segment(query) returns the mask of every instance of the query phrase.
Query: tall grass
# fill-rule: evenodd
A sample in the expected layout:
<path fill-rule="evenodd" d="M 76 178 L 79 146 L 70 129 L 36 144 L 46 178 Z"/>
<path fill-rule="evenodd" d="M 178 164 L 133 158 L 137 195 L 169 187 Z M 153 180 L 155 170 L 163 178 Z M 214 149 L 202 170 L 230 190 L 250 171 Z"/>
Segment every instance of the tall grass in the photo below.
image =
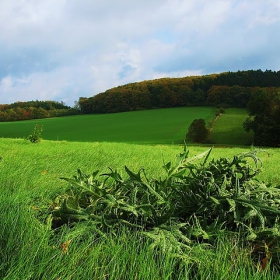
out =
<path fill-rule="evenodd" d="M 158 145 L 149 146 L 114 143 L 87 143 L 48 141 L 44 140 L 38 144 L 33 144 L 26 140 L 14 139 L 0 139 L 0 155 L 3 159 L 0 163 L 0 211 L 1 215 L 0 224 L 0 279 L 7 279 L 188 279 L 277 279 L 278 275 L 271 270 L 260 272 L 248 257 L 248 248 L 237 247 L 238 237 L 225 240 L 221 237 L 217 244 L 208 247 L 198 246 L 193 249 L 188 262 L 180 263 L 174 256 L 172 251 L 160 252 L 152 249 L 150 240 L 138 235 L 137 232 L 130 234 L 121 229 L 117 235 L 102 237 L 92 232 L 84 225 L 73 228 L 64 227 L 59 233 L 54 235 L 48 222 L 48 209 L 57 193 L 63 193 L 67 185 L 60 177 L 69 177 L 75 174 L 77 167 L 88 173 L 95 170 L 106 171 L 108 166 L 121 170 L 125 164 L 134 170 L 144 167 L 149 177 L 162 177 L 162 166 L 164 162 L 174 161 L 178 153 L 182 151 L 182 147 L 173 145 L 169 146 Z M 270 180 L 279 184 L 279 177 L 277 173 L 279 154 L 279 149 L 268 149 L 270 156 L 265 153 L 259 154 L 264 163 L 265 172 L 259 175 L 261 180 Z M 238 152 L 249 151 L 245 148 L 214 148 L 212 155 L 216 157 L 224 156 L 231 157 Z M 194 146 L 189 149 L 192 155 L 205 151 L 205 147 Z"/>

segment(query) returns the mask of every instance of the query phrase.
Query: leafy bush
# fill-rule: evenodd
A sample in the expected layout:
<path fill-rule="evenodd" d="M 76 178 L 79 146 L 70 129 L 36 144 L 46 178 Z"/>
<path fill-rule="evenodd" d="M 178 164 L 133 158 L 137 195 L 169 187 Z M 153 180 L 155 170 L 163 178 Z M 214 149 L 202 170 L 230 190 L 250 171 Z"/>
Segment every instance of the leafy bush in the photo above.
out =
<path fill-rule="evenodd" d="M 240 237 L 254 245 L 256 254 L 260 251 L 268 256 L 277 251 L 275 245 L 278 241 L 280 235 L 278 222 L 280 198 L 280 186 L 274 186 L 258 181 L 255 177 L 261 170 L 260 161 L 256 155 L 256 150 L 237 155 L 232 159 L 222 158 L 215 160 L 208 161 L 212 149 L 190 159 L 188 150 L 179 155 L 177 164 L 173 167 L 170 161 L 162 167 L 166 172 L 165 178 L 148 179 L 143 168 L 136 173 L 125 167 L 125 179 L 118 171 L 110 169 L 108 173 L 98 175 L 100 171 L 96 171 L 89 175 L 85 174 L 80 170 L 73 178 L 61 178 L 69 182 L 70 186 L 64 194 L 57 197 L 53 204 L 52 217 L 52 225 L 54 229 L 64 224 L 73 224 L 85 221 L 89 222 L 101 234 L 109 231 L 116 232 L 121 225 L 133 230 L 141 231 L 154 241 L 154 247 L 159 246 L 166 249 L 170 246 L 175 247 L 178 253 L 183 253 L 193 242 L 213 242 L 219 235 L 227 233 L 231 234 L 238 233 Z M 253 167 L 247 162 L 250 157 L 254 163 Z"/>
<path fill-rule="evenodd" d="M 214 115 L 219 116 L 224 113 L 225 113 L 225 109 L 223 107 L 219 107 L 216 111 L 216 114 Z"/>
<path fill-rule="evenodd" d="M 186 138 L 194 142 L 199 143 L 204 143 L 208 141 L 209 135 L 209 131 L 206 127 L 206 124 L 204 119 L 195 119 L 191 124 L 188 129 L 188 134 L 187 132 Z"/>
<path fill-rule="evenodd" d="M 27 141 L 28 140 L 33 143 L 37 143 L 41 141 L 41 137 L 43 130 L 43 125 L 39 126 L 37 123 L 34 128 L 32 133 L 27 137 Z"/>

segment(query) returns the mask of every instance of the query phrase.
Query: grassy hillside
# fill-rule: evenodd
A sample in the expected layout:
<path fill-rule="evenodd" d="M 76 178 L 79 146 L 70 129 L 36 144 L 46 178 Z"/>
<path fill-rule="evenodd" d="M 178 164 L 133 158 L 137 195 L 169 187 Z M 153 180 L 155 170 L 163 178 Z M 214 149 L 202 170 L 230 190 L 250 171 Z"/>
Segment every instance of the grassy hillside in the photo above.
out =
<path fill-rule="evenodd" d="M 85 115 L 66 117 L 15 122 L 0 122 L 0 137 L 15 138 L 26 138 L 31 132 L 36 124 L 44 125 L 43 138 L 47 140 L 85 141 L 92 142 L 96 141 L 103 142 L 120 142 L 144 144 L 175 144 L 182 143 L 192 120 L 199 118 L 204 118 L 208 124 L 214 120 L 216 109 L 209 107 L 187 107 L 183 108 L 160 109 L 111 114 L 97 115 Z M 225 113 L 214 123 L 214 127 L 211 136 L 211 143 L 216 144 L 223 144 L 242 145 L 251 144 L 251 136 L 244 131 L 242 124 L 247 117 L 247 113 L 245 109 L 227 109 Z"/>
<path fill-rule="evenodd" d="M 37 120 L 5 123 L 0 123 L 0 137 L 22 138 L 27 137 L 32 130 L 35 124 L 39 124 L 44 126 L 43 138 L 49 140 L 86 141 L 100 141 L 117 142 L 140 143 L 162 143 L 167 144 L 178 143 L 182 143 L 191 121 L 196 118 L 203 118 L 210 121 L 214 116 L 214 110 L 210 107 L 196 107 L 186 108 L 160 109 L 100 115 L 85 115 Z"/>
<path fill-rule="evenodd" d="M 183 147 L 176 145 L 156 145 L 152 146 L 136 144 L 96 142 L 88 143 L 44 140 L 38 144 L 33 144 L 28 141 L 20 139 L 0 139 L 0 206 L 1 219 L 0 224 L 0 238 L 1 242 L 0 259 L 0 279 L 130 279 L 196 279 L 189 271 L 196 271 L 197 279 L 222 279 L 230 272 L 233 279 L 276 279 L 274 274 L 270 271 L 261 273 L 256 270 L 249 261 L 248 251 L 237 248 L 236 241 L 224 240 L 215 247 L 194 247 L 189 258 L 190 262 L 179 265 L 171 251 L 164 251 L 160 253 L 152 249 L 150 243 L 137 235 L 120 232 L 118 236 L 109 236 L 103 238 L 91 232 L 85 227 L 63 228 L 59 233 L 51 231 L 47 225 L 49 208 L 53 203 L 54 197 L 69 185 L 58 178 L 63 177 L 71 177 L 76 173 L 76 169 L 80 168 L 88 174 L 98 169 L 102 172 L 106 172 L 109 166 L 124 173 L 124 164 L 134 171 L 144 167 L 149 178 L 158 178 L 164 174 L 162 166 L 164 162 L 176 162 L 176 155 L 182 151 Z M 263 152 L 259 155 L 264 163 L 264 172 L 259 175 L 260 180 L 268 180 L 279 184 L 278 167 L 279 149 L 268 149 L 269 155 Z M 214 148 L 210 158 L 225 156 L 230 158 L 237 153 L 248 151 L 249 148 Z M 190 146 L 190 153 L 192 157 L 206 150 L 206 147 Z"/>
<path fill-rule="evenodd" d="M 225 111 L 214 123 L 212 132 L 211 137 L 211 142 L 217 144 L 223 144 L 228 145 L 232 144 L 237 145 L 252 145 L 252 133 L 246 133 L 242 125 L 248 116 L 248 112 L 244 109 L 236 108 L 230 108 L 225 110 Z"/>

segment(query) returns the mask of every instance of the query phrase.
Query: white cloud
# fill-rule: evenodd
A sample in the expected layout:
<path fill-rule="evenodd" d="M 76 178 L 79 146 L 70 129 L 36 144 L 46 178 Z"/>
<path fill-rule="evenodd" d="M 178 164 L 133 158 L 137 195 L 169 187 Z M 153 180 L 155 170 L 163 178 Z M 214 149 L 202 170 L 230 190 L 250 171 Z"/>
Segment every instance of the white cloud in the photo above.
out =
<path fill-rule="evenodd" d="M 280 21 L 280 0 L 152 0 L 133 1 L 129 0 L 93 0 L 10 0 L 0 2 L 0 103 L 9 103 L 20 100 L 49 99 L 62 100 L 70 105 L 81 96 L 91 96 L 112 87 L 131 82 L 157 78 L 165 76 L 171 77 L 204 74 L 215 72 L 254 69 L 266 69 L 279 70 L 280 63 L 278 54 L 280 45 L 279 35 Z"/>

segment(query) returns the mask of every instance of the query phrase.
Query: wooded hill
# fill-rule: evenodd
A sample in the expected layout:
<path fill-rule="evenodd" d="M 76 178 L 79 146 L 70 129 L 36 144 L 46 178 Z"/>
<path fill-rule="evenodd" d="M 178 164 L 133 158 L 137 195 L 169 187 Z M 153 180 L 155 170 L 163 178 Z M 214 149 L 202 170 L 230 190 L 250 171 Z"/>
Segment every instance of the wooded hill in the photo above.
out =
<path fill-rule="evenodd" d="M 21 120 L 38 119 L 52 117 L 57 117 L 78 114 L 79 111 L 70 107 L 65 105 L 63 102 L 49 101 L 41 101 L 35 100 L 37 101 L 17 102 L 10 104 L 0 104 L 0 121 L 4 122 L 5 121 L 16 121 Z"/>
<path fill-rule="evenodd" d="M 113 88 L 89 98 L 81 97 L 78 103 L 82 113 L 86 114 L 91 113 L 110 113 L 148 109 L 187 106 L 200 106 L 237 107 L 243 108 L 246 107 L 251 95 L 260 89 L 269 88 L 269 91 L 279 91 L 280 83 L 280 71 L 277 72 L 269 70 L 264 71 L 260 70 L 250 70 L 246 71 L 230 72 L 200 76 L 195 76 L 180 78 L 164 78 L 133 83 Z"/>
<path fill-rule="evenodd" d="M 243 124 L 245 131 L 254 131 L 254 144 L 265 146 L 280 146 L 280 71 L 277 72 L 269 70 L 264 71 L 260 70 L 250 70 L 248 71 L 229 72 L 196 77 L 174 78 L 165 78 L 129 84 L 113 88 L 90 98 L 80 98 L 78 103 L 82 113 L 86 114 L 91 113 L 110 113 L 157 108 L 161 108 L 187 106 L 202 106 L 231 107 L 247 108 L 250 117 Z"/>

